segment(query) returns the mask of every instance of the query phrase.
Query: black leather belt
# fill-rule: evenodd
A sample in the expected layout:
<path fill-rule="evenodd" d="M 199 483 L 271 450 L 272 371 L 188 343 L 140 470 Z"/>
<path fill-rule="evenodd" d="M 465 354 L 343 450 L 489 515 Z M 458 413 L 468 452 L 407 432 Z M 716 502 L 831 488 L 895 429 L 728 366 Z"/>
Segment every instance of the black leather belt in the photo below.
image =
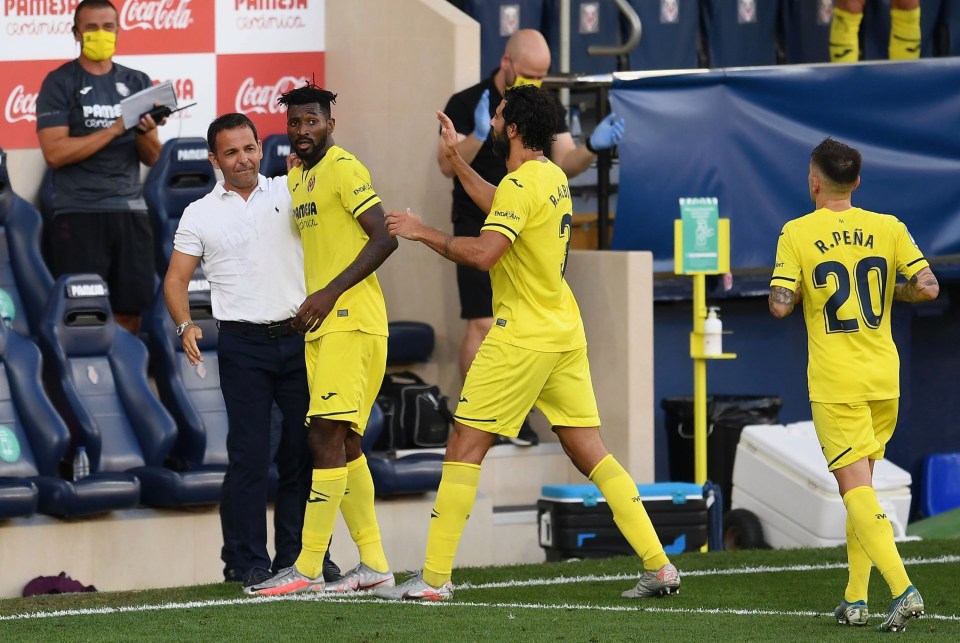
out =
<path fill-rule="evenodd" d="M 247 322 L 235 321 L 219 321 L 218 326 L 221 331 L 242 335 L 266 337 L 272 339 L 297 334 L 298 330 L 291 325 L 293 317 L 286 320 L 265 324 L 259 324 Z"/>

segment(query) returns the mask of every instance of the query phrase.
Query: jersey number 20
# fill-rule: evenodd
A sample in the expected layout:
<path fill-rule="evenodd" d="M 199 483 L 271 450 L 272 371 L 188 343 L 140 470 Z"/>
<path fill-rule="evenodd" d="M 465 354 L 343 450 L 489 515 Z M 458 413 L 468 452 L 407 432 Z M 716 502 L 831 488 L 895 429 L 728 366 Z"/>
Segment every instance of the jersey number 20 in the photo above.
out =
<path fill-rule="evenodd" d="M 828 261 L 818 264 L 813 271 L 813 282 L 818 289 L 830 286 L 832 276 L 836 286 L 836 290 L 825 303 L 823 310 L 827 332 L 857 332 L 860 328 L 858 318 L 841 319 L 839 315 L 840 307 L 854 294 L 859 305 L 860 317 L 868 328 L 877 329 L 882 323 L 888 267 L 885 259 L 876 255 L 860 259 L 853 268 L 853 284 L 850 273 L 845 265 L 836 261 Z M 879 297 L 878 306 L 874 306 L 874 292 Z M 870 288 L 873 280 L 875 288 Z"/>

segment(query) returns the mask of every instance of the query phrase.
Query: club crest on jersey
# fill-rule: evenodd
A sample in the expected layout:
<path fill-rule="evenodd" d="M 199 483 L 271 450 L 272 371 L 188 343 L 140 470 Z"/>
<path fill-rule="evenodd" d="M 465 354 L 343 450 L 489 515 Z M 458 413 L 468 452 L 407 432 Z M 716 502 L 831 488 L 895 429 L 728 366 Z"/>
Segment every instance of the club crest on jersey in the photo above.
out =
<path fill-rule="evenodd" d="M 307 184 L 306 188 L 307 192 L 310 192 L 314 189 L 316 180 L 315 176 L 311 176 Z"/>
<path fill-rule="evenodd" d="M 120 96 L 126 97 L 130 95 L 130 89 L 122 82 L 116 82 L 115 85 L 116 90 Z"/>

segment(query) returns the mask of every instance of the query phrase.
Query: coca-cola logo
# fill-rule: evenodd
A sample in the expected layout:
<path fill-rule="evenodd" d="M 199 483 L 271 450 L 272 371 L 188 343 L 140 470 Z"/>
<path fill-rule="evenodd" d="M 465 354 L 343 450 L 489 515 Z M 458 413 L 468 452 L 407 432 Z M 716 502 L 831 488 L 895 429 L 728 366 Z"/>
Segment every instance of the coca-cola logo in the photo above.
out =
<path fill-rule="evenodd" d="M 8 123 L 12 123 L 20 121 L 36 121 L 36 105 L 38 94 L 27 92 L 22 84 L 14 87 L 7 99 L 4 112 L 5 118 Z"/>
<path fill-rule="evenodd" d="M 189 5 L 192 0 L 129 0 L 121 10 L 119 19 L 122 29 L 127 30 L 141 29 L 148 30 L 157 30 L 172 29 L 185 30 L 194 22 Z"/>
<path fill-rule="evenodd" d="M 284 93 L 306 83 L 308 79 L 304 77 L 283 76 L 273 85 L 257 85 L 253 78 L 247 77 L 239 86 L 235 102 L 235 111 L 246 114 L 252 113 L 267 114 L 274 114 L 284 112 L 283 107 L 277 103 L 277 99 Z"/>

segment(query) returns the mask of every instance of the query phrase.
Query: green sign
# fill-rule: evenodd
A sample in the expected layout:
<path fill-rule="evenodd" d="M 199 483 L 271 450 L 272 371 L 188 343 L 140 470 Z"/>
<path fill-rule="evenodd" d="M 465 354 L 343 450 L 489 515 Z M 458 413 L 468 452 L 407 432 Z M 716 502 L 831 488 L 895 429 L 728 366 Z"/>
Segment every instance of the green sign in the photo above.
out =
<path fill-rule="evenodd" d="M 719 272 L 719 252 L 718 201 L 716 197 L 704 197 L 700 198 L 679 198 L 682 226 L 682 272 Z"/>
<path fill-rule="evenodd" d="M 16 311 L 14 304 L 9 294 L 4 289 L 0 288 L 0 320 L 8 326 L 6 327 L 12 327 L 12 321 L 15 319 Z"/>
<path fill-rule="evenodd" d="M 19 443 L 16 436 L 10 428 L 4 425 L 0 425 L 0 459 L 10 463 L 16 462 L 20 457 L 21 451 Z"/>

